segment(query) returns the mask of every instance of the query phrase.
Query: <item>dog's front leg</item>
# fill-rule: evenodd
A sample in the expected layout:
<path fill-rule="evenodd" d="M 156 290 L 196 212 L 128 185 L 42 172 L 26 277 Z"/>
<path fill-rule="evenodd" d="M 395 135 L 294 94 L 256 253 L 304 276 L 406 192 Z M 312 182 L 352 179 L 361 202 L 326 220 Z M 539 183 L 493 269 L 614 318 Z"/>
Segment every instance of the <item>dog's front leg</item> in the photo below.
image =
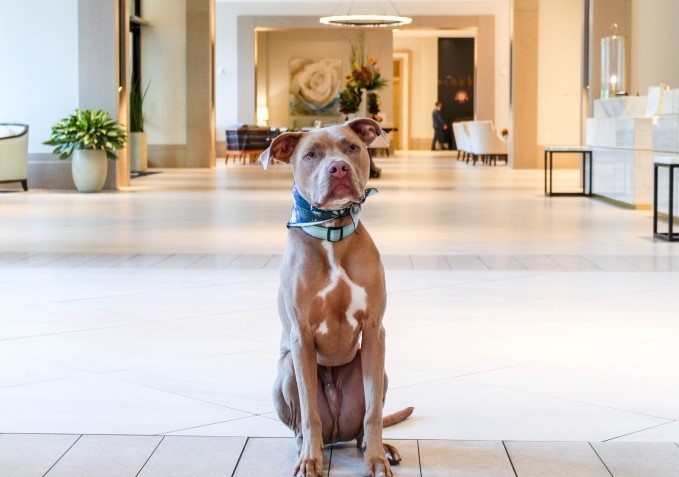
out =
<path fill-rule="evenodd" d="M 364 457 L 367 475 L 374 477 L 391 477 L 392 473 L 384 449 L 382 439 L 382 432 L 383 428 L 382 415 L 384 392 L 385 331 L 380 323 L 379 326 L 364 328 L 362 332 L 361 361 L 366 409 L 364 420 Z"/>
<path fill-rule="evenodd" d="M 321 477 L 323 470 L 323 454 L 322 425 L 317 406 L 317 368 L 316 349 L 314 339 L 311 333 L 307 331 L 293 328 L 290 338 L 292 356 L 297 382 L 300 403 L 302 445 L 299 451 L 298 463 L 293 474 L 297 477 Z"/>

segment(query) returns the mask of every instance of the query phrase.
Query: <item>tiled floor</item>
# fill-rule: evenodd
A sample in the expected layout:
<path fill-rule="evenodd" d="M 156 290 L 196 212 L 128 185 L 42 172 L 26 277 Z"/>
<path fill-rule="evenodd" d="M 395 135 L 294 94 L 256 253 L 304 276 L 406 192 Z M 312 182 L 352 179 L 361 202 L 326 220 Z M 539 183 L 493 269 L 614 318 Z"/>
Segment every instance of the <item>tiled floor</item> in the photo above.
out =
<path fill-rule="evenodd" d="M 224 476 L 251 477 L 256 476 L 289 477 L 296 462 L 293 438 L 200 437 L 190 436 L 32 435 L 0 435 L 0 441 L 3 451 L 0 455 L 0 468 L 4 475 L 18 476 L 77 477 L 95 476 L 100 477 L 136 476 L 143 477 L 211 477 Z M 397 477 L 637 477 L 676 476 L 679 468 L 679 447 L 672 443 L 529 442 L 506 441 L 391 440 L 401 454 L 403 462 L 392 469 Z M 344 443 L 326 447 L 324 454 L 324 474 L 332 477 L 364 476 L 362 456 L 354 444 Z"/>
<path fill-rule="evenodd" d="M 384 255 L 389 295 L 387 315 L 389 391 L 386 410 L 415 405 L 414 417 L 384 432 L 387 439 L 397 440 L 407 458 L 398 475 L 638 476 L 679 476 L 679 282 L 679 246 L 651 239 L 651 211 L 621 209 L 597 199 L 543 196 L 542 172 L 462 164 L 445 156 L 411 155 L 379 160 L 385 175 L 373 184 L 382 192 L 365 203 L 362 218 Z M 221 164 L 214 170 L 173 170 L 137 179 L 123 192 L 92 194 L 39 191 L 0 194 L 0 476 L 81 475 L 229 475 L 238 462 L 237 475 L 288 475 L 293 450 L 288 431 L 277 421 L 270 398 L 280 330 L 275 308 L 277 273 L 290 203 L 290 172 L 284 165 L 269 169 Z M 360 475 L 360 461 L 351 445 L 327 451 L 331 475 Z M 559 170 L 558 178 L 575 180 L 575 175 Z"/>

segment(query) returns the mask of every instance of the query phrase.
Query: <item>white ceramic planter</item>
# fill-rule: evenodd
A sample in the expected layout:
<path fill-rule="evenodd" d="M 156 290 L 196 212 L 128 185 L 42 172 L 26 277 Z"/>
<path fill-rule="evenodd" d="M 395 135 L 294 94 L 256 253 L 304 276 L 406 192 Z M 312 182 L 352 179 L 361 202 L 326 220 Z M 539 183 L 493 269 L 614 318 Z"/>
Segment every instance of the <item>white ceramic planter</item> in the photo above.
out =
<path fill-rule="evenodd" d="M 78 192 L 98 192 L 102 190 L 106 180 L 108 166 L 106 154 L 105 150 L 75 150 L 72 156 L 72 176 Z"/>
<path fill-rule="evenodd" d="M 129 135 L 129 144 L 130 170 L 134 172 L 142 172 L 146 170 L 148 166 L 147 151 L 147 134 L 144 132 L 131 132 Z"/>

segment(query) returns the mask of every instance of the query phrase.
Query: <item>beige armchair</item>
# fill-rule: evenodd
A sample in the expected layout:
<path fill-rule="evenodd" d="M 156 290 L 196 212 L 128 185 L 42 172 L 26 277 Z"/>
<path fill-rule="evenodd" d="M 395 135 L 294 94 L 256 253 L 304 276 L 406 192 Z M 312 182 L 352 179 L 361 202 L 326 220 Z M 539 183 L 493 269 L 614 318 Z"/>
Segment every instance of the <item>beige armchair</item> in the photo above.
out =
<path fill-rule="evenodd" d="M 489 164 L 496 164 L 498 159 L 504 160 L 507 164 L 508 152 L 507 141 L 500 138 L 496 132 L 494 125 L 491 121 L 473 121 L 466 123 L 470 132 L 472 153 L 474 163 L 479 156 L 483 162 Z"/>
<path fill-rule="evenodd" d="M 28 190 L 28 125 L 9 123 L 0 123 L 0 183 L 20 182 L 25 192 Z"/>

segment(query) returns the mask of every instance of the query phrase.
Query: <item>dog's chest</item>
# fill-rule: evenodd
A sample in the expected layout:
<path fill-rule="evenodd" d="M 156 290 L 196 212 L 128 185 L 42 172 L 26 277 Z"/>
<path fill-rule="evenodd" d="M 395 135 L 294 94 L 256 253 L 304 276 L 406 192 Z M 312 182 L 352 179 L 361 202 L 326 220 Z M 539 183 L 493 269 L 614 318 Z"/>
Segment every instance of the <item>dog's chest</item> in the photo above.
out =
<path fill-rule="evenodd" d="M 368 289 L 355 281 L 337 261 L 331 243 L 323 241 L 323 247 L 327 255 L 328 273 L 324 283 L 319 283 L 319 288 L 314 299 L 314 312 L 310 318 L 319 356 L 324 357 L 323 361 L 344 361 L 353 357 L 357 348 L 361 329 L 367 314 L 369 304 Z"/>

